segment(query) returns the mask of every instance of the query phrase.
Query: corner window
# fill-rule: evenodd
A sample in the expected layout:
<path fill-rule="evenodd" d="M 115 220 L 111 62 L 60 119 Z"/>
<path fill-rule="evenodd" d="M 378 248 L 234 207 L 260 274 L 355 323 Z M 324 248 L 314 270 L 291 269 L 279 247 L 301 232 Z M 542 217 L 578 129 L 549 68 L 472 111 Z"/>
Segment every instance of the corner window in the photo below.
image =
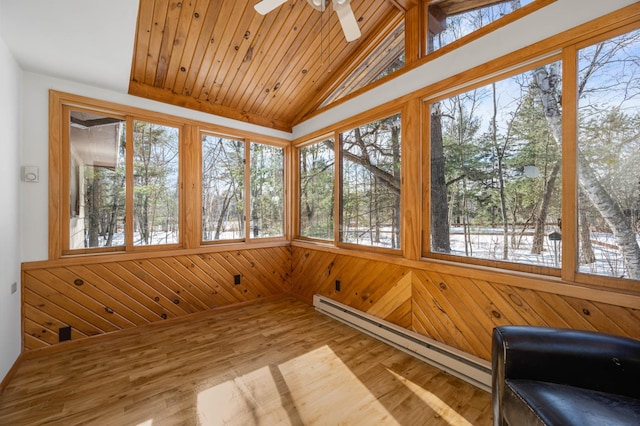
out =
<path fill-rule="evenodd" d="M 69 173 L 64 186 L 68 195 L 68 244 L 64 251 L 82 252 L 123 250 L 127 247 L 170 245 L 179 245 L 180 209 L 179 168 L 180 131 L 178 127 L 138 120 L 131 117 L 121 117 L 73 108 L 65 108 L 68 119 L 68 149 L 66 161 Z M 127 191 L 126 187 L 132 187 L 131 193 Z"/>
<path fill-rule="evenodd" d="M 97 113 L 72 109 L 69 113 L 69 158 L 68 193 L 69 207 L 68 226 L 69 232 L 68 249 L 73 250 L 125 246 L 126 196 L 125 192 L 126 172 L 126 122 L 124 118 L 109 116 Z"/>
<path fill-rule="evenodd" d="M 340 241 L 346 243 L 393 249 L 400 249 L 400 219 L 401 147 L 401 118 L 399 113 L 355 128 L 340 134 L 341 175 L 340 188 L 341 192 L 340 205 Z"/>
<path fill-rule="evenodd" d="M 327 139 L 299 148 L 299 194 L 300 198 L 299 207 L 299 235 L 302 237 L 326 240 L 334 240 L 334 160 L 334 139 Z"/>

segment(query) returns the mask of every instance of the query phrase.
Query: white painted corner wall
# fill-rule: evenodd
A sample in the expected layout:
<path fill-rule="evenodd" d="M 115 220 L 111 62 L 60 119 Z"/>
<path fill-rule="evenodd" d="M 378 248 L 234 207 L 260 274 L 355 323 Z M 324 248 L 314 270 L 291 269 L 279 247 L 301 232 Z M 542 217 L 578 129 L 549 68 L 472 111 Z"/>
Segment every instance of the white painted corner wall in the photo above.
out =
<path fill-rule="evenodd" d="M 19 152 L 21 132 L 21 70 L 1 36 L 0 38 L 0 199 L 2 203 L 0 210 L 0 381 L 5 377 L 20 354 L 21 348 L 21 328 L 20 261 L 20 199 L 20 159 Z M 11 283 L 16 283 L 17 291 L 11 294 Z"/>

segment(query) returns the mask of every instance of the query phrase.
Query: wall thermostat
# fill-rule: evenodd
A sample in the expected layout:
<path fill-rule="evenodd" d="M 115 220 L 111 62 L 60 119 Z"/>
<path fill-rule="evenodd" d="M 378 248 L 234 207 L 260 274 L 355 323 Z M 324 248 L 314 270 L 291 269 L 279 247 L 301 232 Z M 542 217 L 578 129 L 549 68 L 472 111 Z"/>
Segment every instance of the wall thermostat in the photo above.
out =
<path fill-rule="evenodd" d="M 36 166 L 23 166 L 22 169 L 22 178 L 24 182 L 38 182 L 39 180 L 39 168 Z"/>

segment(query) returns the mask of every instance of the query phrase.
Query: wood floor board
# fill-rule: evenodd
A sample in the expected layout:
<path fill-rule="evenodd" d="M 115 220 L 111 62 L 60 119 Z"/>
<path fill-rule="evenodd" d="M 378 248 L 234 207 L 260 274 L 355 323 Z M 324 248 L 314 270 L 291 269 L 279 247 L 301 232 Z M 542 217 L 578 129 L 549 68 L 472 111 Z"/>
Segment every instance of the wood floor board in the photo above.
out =
<path fill-rule="evenodd" d="M 23 425 L 185 425 L 206 424 L 255 425 L 415 424 L 444 425 L 489 425 L 491 421 L 490 395 L 456 378 L 315 311 L 312 307 L 293 298 L 256 304 L 145 330 L 139 333 L 113 337 L 22 361 L 0 398 L 0 424 Z"/>

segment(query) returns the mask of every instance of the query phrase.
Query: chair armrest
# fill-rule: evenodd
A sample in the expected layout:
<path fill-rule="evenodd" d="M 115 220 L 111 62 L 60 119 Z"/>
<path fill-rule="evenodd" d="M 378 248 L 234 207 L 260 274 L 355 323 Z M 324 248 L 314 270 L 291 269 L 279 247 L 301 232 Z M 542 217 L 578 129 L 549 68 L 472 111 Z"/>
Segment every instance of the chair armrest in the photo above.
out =
<path fill-rule="evenodd" d="M 640 398 L 640 342 L 634 339 L 602 333 L 578 330 L 529 326 L 502 326 L 494 328 L 492 342 L 492 392 L 494 419 L 499 419 L 499 406 L 504 394 L 504 383 L 506 379 L 520 379 L 541 381 L 562 384 L 637 398 Z"/>

